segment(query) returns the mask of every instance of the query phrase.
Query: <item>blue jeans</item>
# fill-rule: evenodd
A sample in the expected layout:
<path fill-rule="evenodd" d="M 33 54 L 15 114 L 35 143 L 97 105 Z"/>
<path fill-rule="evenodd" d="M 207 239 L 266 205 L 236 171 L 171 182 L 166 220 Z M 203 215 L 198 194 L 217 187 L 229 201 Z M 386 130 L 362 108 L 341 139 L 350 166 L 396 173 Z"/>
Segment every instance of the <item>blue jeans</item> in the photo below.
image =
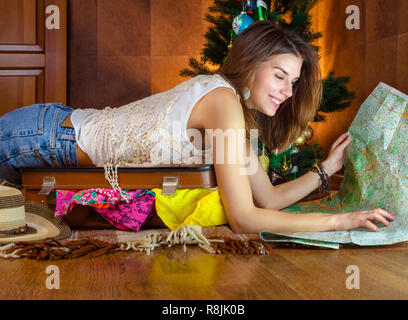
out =
<path fill-rule="evenodd" d="M 36 104 L 16 109 L 0 117 L 0 181 L 5 180 L 19 186 L 23 185 L 19 168 L 28 167 L 78 167 L 76 149 L 75 130 L 71 128 L 60 127 L 62 123 L 68 115 L 72 113 L 73 109 L 65 105 L 58 103 L 47 103 L 43 104 Z"/>

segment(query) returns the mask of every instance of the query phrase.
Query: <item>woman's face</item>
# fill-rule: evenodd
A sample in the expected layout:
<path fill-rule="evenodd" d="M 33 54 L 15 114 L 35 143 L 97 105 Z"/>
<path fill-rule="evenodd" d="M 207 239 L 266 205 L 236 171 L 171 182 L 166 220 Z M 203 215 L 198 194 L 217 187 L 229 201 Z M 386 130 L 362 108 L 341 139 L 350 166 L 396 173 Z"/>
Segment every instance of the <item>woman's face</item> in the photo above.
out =
<path fill-rule="evenodd" d="M 269 116 L 274 116 L 280 105 L 286 100 L 292 96 L 292 91 L 294 83 L 299 79 L 302 65 L 302 58 L 296 56 L 292 54 L 280 54 L 272 57 L 268 60 L 262 63 L 256 72 L 253 78 L 252 85 L 250 85 L 251 95 L 247 102 L 248 109 L 255 109 Z"/>

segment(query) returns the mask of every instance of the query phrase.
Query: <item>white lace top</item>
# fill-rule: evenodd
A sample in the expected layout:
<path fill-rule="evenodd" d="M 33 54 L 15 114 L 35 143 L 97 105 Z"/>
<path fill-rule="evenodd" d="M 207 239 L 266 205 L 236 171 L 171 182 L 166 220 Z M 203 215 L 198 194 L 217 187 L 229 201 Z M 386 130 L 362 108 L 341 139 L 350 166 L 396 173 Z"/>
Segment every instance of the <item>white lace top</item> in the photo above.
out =
<path fill-rule="evenodd" d="M 117 167 L 174 166 L 192 164 L 213 164 L 211 147 L 203 151 L 189 140 L 186 129 L 189 117 L 196 102 L 212 90 L 218 87 L 227 87 L 232 88 L 239 99 L 238 95 L 233 87 L 221 76 L 217 74 L 212 75 L 199 75 L 181 83 L 170 90 L 153 95 L 117 108 L 106 107 L 105 109 L 75 109 L 71 115 L 71 120 L 76 132 L 76 140 L 81 149 L 85 151 L 96 167 L 105 167 L 105 176 L 115 190 L 120 188 L 117 181 Z M 195 144 L 197 140 L 201 145 L 201 139 L 194 139 Z"/>

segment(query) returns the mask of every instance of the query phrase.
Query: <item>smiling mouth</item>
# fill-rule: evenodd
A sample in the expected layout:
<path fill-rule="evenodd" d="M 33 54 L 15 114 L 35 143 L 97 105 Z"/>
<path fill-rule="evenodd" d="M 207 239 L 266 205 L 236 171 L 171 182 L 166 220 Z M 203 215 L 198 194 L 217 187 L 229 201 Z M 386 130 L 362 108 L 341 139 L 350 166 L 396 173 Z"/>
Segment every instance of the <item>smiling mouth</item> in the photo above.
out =
<path fill-rule="evenodd" d="M 276 99 L 269 95 L 269 98 L 275 108 L 279 108 L 280 104 L 277 99 Z"/>

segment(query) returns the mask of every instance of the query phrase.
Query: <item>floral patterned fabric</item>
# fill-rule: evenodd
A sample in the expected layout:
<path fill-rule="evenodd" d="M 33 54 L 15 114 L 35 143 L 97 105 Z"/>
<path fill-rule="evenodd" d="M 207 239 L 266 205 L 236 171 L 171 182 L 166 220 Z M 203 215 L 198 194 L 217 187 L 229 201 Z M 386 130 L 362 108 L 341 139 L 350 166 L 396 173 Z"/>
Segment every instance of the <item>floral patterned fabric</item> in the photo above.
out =
<path fill-rule="evenodd" d="M 149 190 L 143 189 L 131 190 L 123 190 L 121 195 L 119 190 L 99 188 L 94 188 L 85 190 L 56 190 L 56 204 L 55 217 L 61 217 L 66 215 L 71 211 L 74 206 L 79 205 L 90 206 L 102 216 L 106 220 L 118 229 L 128 231 L 138 231 L 151 214 L 155 213 L 155 193 Z"/>

